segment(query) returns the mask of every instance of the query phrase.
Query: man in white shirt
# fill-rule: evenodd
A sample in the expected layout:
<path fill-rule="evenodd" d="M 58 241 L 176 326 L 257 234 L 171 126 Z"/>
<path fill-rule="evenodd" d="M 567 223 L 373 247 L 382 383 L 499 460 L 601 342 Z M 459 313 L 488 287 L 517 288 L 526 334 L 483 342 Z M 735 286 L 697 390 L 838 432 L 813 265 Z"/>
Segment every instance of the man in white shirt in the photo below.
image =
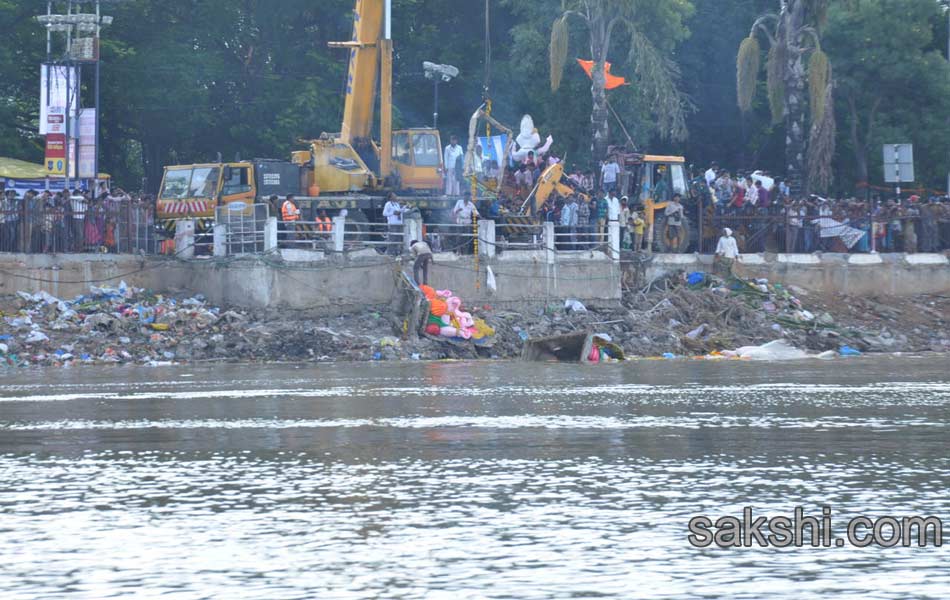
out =
<path fill-rule="evenodd" d="M 466 229 L 465 225 L 470 228 L 473 222 L 473 216 L 480 216 L 476 207 L 471 198 L 470 192 L 466 191 L 464 198 L 460 198 L 453 209 L 452 213 L 456 221 L 456 225 L 463 226 L 456 229 L 459 231 L 458 244 L 460 253 L 467 253 L 471 249 L 472 232 Z"/>
<path fill-rule="evenodd" d="M 444 150 L 444 157 L 445 193 L 450 196 L 456 196 L 460 195 L 460 186 L 457 171 L 457 162 L 464 157 L 464 153 L 458 142 L 457 136 L 451 136 L 450 143 Z"/>
<path fill-rule="evenodd" d="M 712 187 L 716 181 L 717 177 L 718 165 L 716 162 L 713 162 L 708 170 L 706 171 L 704 176 L 708 187 Z"/>
<path fill-rule="evenodd" d="M 745 189 L 744 206 L 749 207 L 748 211 L 752 212 L 758 201 L 758 190 L 751 177 L 746 177 Z"/>
<path fill-rule="evenodd" d="M 723 234 L 719 239 L 716 250 L 714 262 L 715 266 L 715 271 L 722 276 L 731 276 L 734 262 L 739 256 L 739 253 L 736 241 L 732 234 L 732 230 L 724 227 Z"/>
<path fill-rule="evenodd" d="M 485 158 L 480 144 L 476 144 L 475 146 L 472 164 L 472 171 L 478 180 L 482 182 L 485 171 Z"/>
<path fill-rule="evenodd" d="M 603 188 L 609 192 L 613 192 L 616 188 L 618 174 L 619 176 L 620 169 L 613 157 L 607 159 L 607 161 L 602 167 L 602 178 Z"/>
<path fill-rule="evenodd" d="M 85 234 L 84 229 L 86 213 L 88 205 L 87 198 L 76 188 L 70 197 L 70 203 L 72 211 L 72 221 L 71 225 L 72 231 L 73 250 L 76 252 L 83 252 L 85 248 Z"/>
<path fill-rule="evenodd" d="M 386 218 L 388 227 L 387 238 L 388 245 L 387 254 L 399 255 L 401 253 L 399 247 L 401 238 L 403 231 L 403 214 L 406 209 L 400 203 L 394 193 L 390 192 L 383 210 L 383 216 Z"/>

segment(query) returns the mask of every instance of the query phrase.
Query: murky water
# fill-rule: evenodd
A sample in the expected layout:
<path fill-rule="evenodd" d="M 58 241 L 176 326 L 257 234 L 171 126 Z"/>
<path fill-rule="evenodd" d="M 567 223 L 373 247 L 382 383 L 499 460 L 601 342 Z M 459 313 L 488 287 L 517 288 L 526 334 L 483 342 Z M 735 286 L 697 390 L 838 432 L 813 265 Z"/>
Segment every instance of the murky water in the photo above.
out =
<path fill-rule="evenodd" d="M 820 516 L 823 504 L 833 507 L 835 526 L 856 515 L 936 515 L 950 523 L 950 358 L 889 358 L 786 364 L 641 363 L 604 368 L 511 364 L 431 364 L 80 370 L 4 375 L 0 385 L 0 598 L 303 598 L 669 598 L 693 596 L 753 598 L 945 598 L 950 587 L 950 565 L 946 548 L 696 549 L 687 543 L 687 521 L 696 514 L 741 516 L 743 507 L 790 516 L 797 505 Z"/>

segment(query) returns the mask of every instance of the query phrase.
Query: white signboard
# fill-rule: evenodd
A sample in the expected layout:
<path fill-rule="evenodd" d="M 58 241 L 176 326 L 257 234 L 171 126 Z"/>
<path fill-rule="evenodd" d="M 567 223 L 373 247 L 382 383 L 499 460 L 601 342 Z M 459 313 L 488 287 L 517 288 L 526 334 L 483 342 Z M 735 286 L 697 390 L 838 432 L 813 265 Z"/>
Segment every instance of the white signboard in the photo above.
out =
<path fill-rule="evenodd" d="M 79 155 L 78 159 L 79 167 L 79 178 L 94 178 L 98 175 L 95 173 L 96 141 L 96 109 L 90 108 L 81 110 L 79 121 Z"/>
<path fill-rule="evenodd" d="M 896 183 L 915 182 L 915 177 L 913 155 L 913 146 L 910 144 L 886 144 L 883 149 L 883 155 L 885 182 L 890 183 Z"/>
<path fill-rule="evenodd" d="M 41 65 L 39 134 L 43 135 L 51 133 L 48 129 L 49 125 L 48 116 L 51 111 L 55 114 L 65 115 L 67 103 L 74 111 L 78 103 L 79 75 L 79 68 L 56 65 Z M 69 89 L 67 91 L 67 80 Z"/>

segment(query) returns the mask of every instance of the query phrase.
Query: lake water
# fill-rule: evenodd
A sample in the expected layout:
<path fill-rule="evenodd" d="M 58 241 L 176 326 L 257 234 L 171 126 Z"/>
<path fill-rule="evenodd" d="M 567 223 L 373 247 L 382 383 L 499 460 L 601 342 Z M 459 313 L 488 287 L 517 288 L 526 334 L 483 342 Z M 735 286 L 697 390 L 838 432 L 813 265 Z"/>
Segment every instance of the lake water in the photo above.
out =
<path fill-rule="evenodd" d="M 856 515 L 937 516 L 950 524 L 950 358 L 901 357 L 779 364 L 682 362 L 641 362 L 595 368 L 568 365 L 438 363 L 317 366 L 77 369 L 0 374 L 0 599 L 58 598 L 277 599 L 350 598 L 822 598 L 946 598 L 950 587 L 950 557 L 946 548 L 695 548 L 686 541 L 692 516 L 741 516 L 746 505 L 763 514 L 791 515 L 797 505 L 820 517 L 822 505 L 833 507 L 835 528 Z"/>

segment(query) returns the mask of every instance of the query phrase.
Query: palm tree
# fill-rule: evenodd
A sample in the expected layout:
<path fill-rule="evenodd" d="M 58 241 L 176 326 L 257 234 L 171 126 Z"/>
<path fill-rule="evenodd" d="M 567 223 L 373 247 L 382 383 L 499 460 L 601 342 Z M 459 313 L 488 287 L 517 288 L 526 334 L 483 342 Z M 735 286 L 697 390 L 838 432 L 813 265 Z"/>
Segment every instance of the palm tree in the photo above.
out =
<path fill-rule="evenodd" d="M 768 98 L 774 124 L 785 121 L 787 182 L 793 193 L 799 193 L 805 188 L 821 190 L 830 184 L 831 174 L 830 165 L 834 150 L 833 82 L 828 58 L 821 48 L 821 32 L 831 0 L 780 0 L 780 12 L 763 15 L 754 22 L 749 35 L 740 45 L 737 61 L 737 87 L 739 108 L 745 113 L 751 110 L 760 69 L 761 49 L 757 34 L 764 36 L 770 44 L 766 66 Z M 810 106 L 811 131 L 806 141 L 806 87 Z"/>
<path fill-rule="evenodd" d="M 560 15 L 553 23 L 549 48 L 551 85 L 552 91 L 559 89 L 568 54 L 570 19 L 584 23 L 589 37 L 591 57 L 593 61 L 591 94 L 593 106 L 591 114 L 592 160 L 599 160 L 606 157 L 609 135 L 609 118 L 604 67 L 614 34 L 623 32 L 628 37 L 630 49 L 628 60 L 635 66 L 637 92 L 644 96 L 653 108 L 660 135 L 667 139 L 681 140 L 687 137 L 686 114 L 692 104 L 678 87 L 679 71 L 677 65 L 648 38 L 644 15 L 656 13 L 650 7 L 634 0 L 563 0 Z M 686 14 L 692 6 L 684 0 L 679 0 L 675 8 Z"/>

